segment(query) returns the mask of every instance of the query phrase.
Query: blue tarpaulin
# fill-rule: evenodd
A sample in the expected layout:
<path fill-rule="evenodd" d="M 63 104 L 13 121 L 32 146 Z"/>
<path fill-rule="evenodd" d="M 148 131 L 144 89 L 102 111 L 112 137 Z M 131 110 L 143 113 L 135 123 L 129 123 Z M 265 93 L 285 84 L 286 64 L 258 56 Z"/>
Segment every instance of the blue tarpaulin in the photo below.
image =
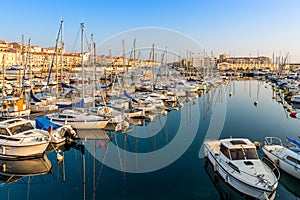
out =
<path fill-rule="evenodd" d="M 55 130 L 60 127 L 62 127 L 58 125 L 51 122 L 51 121 L 44 117 L 40 117 L 42 118 L 36 118 L 35 123 L 36 121 L 36 127 L 37 129 L 48 130 L 51 125 L 53 129 L 51 130 Z"/>
<path fill-rule="evenodd" d="M 299 147 L 300 149 L 300 141 L 299 141 L 286 137 L 288 141 L 293 143 Z"/>

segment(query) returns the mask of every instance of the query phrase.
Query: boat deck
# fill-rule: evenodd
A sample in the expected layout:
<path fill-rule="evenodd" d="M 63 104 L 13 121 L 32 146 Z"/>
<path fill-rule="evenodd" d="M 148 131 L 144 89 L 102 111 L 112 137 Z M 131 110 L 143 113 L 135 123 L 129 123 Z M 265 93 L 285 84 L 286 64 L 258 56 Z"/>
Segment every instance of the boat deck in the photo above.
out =
<path fill-rule="evenodd" d="M 206 144 L 208 148 L 210 148 L 213 153 L 215 154 L 219 154 L 220 150 L 220 146 L 221 142 L 217 140 L 208 140 L 204 142 L 206 143 L 204 144 Z"/>

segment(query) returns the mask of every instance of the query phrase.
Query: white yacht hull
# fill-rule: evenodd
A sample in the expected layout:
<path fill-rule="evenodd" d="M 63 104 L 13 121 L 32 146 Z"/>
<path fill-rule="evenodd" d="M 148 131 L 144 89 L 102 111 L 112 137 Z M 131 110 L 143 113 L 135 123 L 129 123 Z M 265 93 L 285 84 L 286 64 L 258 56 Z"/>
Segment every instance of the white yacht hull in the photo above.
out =
<path fill-rule="evenodd" d="M 60 125 L 64 125 L 66 124 L 70 125 L 75 129 L 79 130 L 80 129 L 101 129 L 105 128 L 108 122 L 108 120 L 98 121 L 100 120 L 92 121 L 88 121 L 84 120 L 80 121 L 62 120 L 50 119 L 53 123 Z"/>
<path fill-rule="evenodd" d="M 245 183 L 240 180 L 236 179 L 235 177 L 231 175 L 231 173 L 228 169 L 226 170 L 215 157 L 213 152 L 205 145 L 204 146 L 205 156 L 206 156 L 213 166 L 214 170 L 215 171 L 220 175 L 223 180 L 233 188 L 249 196 L 259 199 L 274 199 L 275 197 L 275 190 L 271 192 L 264 190 L 259 189 Z"/>
<path fill-rule="evenodd" d="M 24 146 L 18 145 L 17 146 L 11 145 L 0 144 L 0 157 L 16 158 L 21 157 L 35 157 L 42 156 L 46 149 L 49 143 L 49 141 L 44 141 L 46 142 L 36 144 L 32 144 Z"/>
<path fill-rule="evenodd" d="M 31 112 L 44 112 L 53 111 L 58 109 L 58 106 L 54 105 L 47 105 L 43 106 L 31 106 L 30 109 L 31 107 Z"/>
<path fill-rule="evenodd" d="M 265 155 L 279 168 L 289 174 L 297 178 L 298 179 L 300 179 L 300 166 L 298 163 L 298 167 L 287 162 L 287 159 L 280 157 L 280 153 L 279 155 L 274 155 L 276 154 L 272 153 L 277 151 L 268 151 L 264 146 L 262 149 Z"/>
<path fill-rule="evenodd" d="M 27 110 L 17 111 L 13 111 L 9 112 L 5 111 L 2 112 L 2 117 L 5 118 L 12 118 L 25 117 L 29 116 L 31 111 L 30 109 L 25 109 Z"/>

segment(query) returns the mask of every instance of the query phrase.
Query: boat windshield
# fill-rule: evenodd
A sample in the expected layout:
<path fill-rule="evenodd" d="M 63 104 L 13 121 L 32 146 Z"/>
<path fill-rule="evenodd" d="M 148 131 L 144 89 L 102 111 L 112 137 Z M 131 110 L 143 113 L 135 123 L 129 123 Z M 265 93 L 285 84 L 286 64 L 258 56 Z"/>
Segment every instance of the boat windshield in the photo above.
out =
<path fill-rule="evenodd" d="M 245 148 L 240 148 L 238 149 L 230 149 L 230 153 L 232 161 L 233 160 L 237 160 L 252 159 L 258 159 L 258 156 L 255 148 L 249 148 L 243 149 Z"/>
<path fill-rule="evenodd" d="M 34 128 L 30 122 L 28 122 L 26 123 L 17 125 L 9 128 L 10 132 L 11 130 L 12 135 L 15 135 L 20 133 L 23 132 L 34 129 Z"/>

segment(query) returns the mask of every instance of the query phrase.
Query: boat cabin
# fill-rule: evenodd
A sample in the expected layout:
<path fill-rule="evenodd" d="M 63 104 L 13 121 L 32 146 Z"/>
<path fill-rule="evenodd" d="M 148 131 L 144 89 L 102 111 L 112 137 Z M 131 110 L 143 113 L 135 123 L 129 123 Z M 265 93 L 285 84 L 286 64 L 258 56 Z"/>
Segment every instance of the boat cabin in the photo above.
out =
<path fill-rule="evenodd" d="M 250 141 L 244 139 L 242 140 L 227 140 L 221 143 L 220 148 L 220 150 L 224 156 L 225 155 L 228 159 L 233 160 L 243 160 L 254 159 L 258 159 L 256 148 Z"/>
<path fill-rule="evenodd" d="M 30 121 L 21 119 L 11 119 L 13 120 L 8 120 L 4 122 L 0 123 L 0 135 L 12 136 L 29 130 L 33 130 L 34 128 Z"/>

